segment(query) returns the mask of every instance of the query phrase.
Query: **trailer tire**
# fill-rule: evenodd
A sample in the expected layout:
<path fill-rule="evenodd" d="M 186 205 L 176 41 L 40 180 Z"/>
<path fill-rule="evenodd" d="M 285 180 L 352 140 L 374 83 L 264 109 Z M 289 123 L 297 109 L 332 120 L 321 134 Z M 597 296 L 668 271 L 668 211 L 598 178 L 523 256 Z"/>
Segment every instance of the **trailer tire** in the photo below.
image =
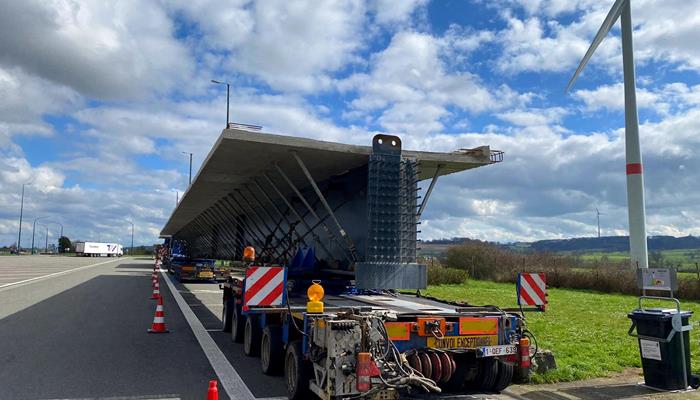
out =
<path fill-rule="evenodd" d="M 260 354 L 261 330 L 257 318 L 249 314 L 246 319 L 243 337 L 244 351 L 245 355 L 252 357 L 258 356 Z"/>
<path fill-rule="evenodd" d="M 285 378 L 287 393 L 289 400 L 303 400 L 313 398 L 312 394 L 309 389 L 309 382 L 311 375 L 311 367 L 310 363 L 304 360 L 300 341 L 293 341 L 288 344 L 285 356 Z"/>
<path fill-rule="evenodd" d="M 235 305 L 234 300 L 228 300 L 223 303 L 222 322 L 222 332 L 231 332 L 232 309 Z"/>
<path fill-rule="evenodd" d="M 231 326 L 232 338 L 233 342 L 238 343 L 243 342 L 244 332 L 244 321 L 240 311 L 239 307 L 235 306 L 235 299 L 231 300 L 234 305 L 231 312 Z"/>
<path fill-rule="evenodd" d="M 282 370 L 282 363 L 284 359 L 284 350 L 282 340 L 282 330 L 280 326 L 276 325 L 268 325 L 263 329 L 261 341 L 260 356 L 262 372 L 267 375 L 278 375 Z"/>
<path fill-rule="evenodd" d="M 470 373 L 470 366 L 467 361 L 466 357 L 457 357 L 460 355 L 454 354 L 456 367 L 452 374 L 452 376 L 443 386 L 446 391 L 451 392 L 458 392 L 463 390 Z"/>
<path fill-rule="evenodd" d="M 514 368 L 512 364 L 505 363 L 499 360 L 497 363 L 498 365 L 498 372 L 494 387 L 491 389 L 496 392 L 500 392 L 506 388 L 510 385 L 513 379 L 514 372 Z"/>
<path fill-rule="evenodd" d="M 479 361 L 478 364 L 477 374 L 474 383 L 478 389 L 491 391 L 495 385 L 498 374 L 498 363 L 496 359 L 492 358 L 484 358 Z"/>

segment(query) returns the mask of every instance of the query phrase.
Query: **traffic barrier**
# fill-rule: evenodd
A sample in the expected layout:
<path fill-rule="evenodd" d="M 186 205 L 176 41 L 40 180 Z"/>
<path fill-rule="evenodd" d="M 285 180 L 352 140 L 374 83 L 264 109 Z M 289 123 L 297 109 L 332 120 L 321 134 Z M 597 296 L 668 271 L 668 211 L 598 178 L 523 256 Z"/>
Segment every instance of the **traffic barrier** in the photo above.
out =
<path fill-rule="evenodd" d="M 166 329 L 164 313 L 163 305 L 163 301 L 162 297 L 159 297 L 158 302 L 156 309 L 152 326 L 148 331 L 148 333 L 167 333 L 170 331 Z"/>
<path fill-rule="evenodd" d="M 207 400 L 218 400 L 218 395 L 217 380 L 210 380 L 209 383 L 207 395 Z"/>
<path fill-rule="evenodd" d="M 153 288 L 153 293 L 150 299 L 161 299 L 159 287 L 159 283 L 156 281 Z"/>

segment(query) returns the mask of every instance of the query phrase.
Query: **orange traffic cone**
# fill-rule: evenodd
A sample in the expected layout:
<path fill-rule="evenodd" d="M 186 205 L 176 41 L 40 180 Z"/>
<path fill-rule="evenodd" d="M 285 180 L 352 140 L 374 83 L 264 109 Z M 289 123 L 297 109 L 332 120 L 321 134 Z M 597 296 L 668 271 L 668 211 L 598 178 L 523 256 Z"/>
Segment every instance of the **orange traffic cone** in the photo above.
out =
<path fill-rule="evenodd" d="M 207 400 L 218 400 L 218 395 L 217 380 L 210 380 L 209 383 L 208 391 L 207 396 Z"/>
<path fill-rule="evenodd" d="M 156 281 L 154 285 L 153 292 L 151 299 L 161 299 L 159 287 L 159 283 Z"/>
<path fill-rule="evenodd" d="M 163 307 L 163 302 L 162 297 L 159 297 L 158 302 L 156 309 L 152 326 L 148 331 L 148 333 L 166 333 L 170 332 L 166 329 L 165 323 Z"/>

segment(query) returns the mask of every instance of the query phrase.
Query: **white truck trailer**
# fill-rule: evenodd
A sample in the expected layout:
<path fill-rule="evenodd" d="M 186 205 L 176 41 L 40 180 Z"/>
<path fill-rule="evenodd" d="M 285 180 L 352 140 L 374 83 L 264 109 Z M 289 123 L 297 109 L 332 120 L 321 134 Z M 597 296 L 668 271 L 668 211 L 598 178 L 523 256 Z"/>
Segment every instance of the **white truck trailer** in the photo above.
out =
<path fill-rule="evenodd" d="M 121 244 L 113 243 L 85 242 L 76 242 L 76 255 L 81 256 L 98 257 L 102 256 L 113 257 L 121 257 L 123 254 L 123 247 Z"/>

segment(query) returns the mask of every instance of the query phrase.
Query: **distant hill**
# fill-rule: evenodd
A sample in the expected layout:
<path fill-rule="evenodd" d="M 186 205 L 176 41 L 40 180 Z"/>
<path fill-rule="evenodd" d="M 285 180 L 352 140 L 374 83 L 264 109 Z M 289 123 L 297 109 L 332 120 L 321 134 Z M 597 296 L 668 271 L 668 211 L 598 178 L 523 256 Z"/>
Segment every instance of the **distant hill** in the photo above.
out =
<path fill-rule="evenodd" d="M 582 252 L 597 251 L 606 252 L 629 251 L 629 240 L 628 236 L 608 236 L 601 237 L 543 240 L 528 243 L 524 242 L 513 243 L 502 245 L 513 250 L 522 251 L 534 250 L 536 251 L 559 252 Z M 700 248 L 700 237 L 690 236 L 683 237 L 663 236 L 653 236 L 648 238 L 648 246 L 650 251 L 672 250 L 683 249 L 696 249 Z M 444 247 L 463 243 L 472 239 L 464 238 L 451 238 L 424 242 L 424 245 L 442 245 L 439 247 Z"/>

